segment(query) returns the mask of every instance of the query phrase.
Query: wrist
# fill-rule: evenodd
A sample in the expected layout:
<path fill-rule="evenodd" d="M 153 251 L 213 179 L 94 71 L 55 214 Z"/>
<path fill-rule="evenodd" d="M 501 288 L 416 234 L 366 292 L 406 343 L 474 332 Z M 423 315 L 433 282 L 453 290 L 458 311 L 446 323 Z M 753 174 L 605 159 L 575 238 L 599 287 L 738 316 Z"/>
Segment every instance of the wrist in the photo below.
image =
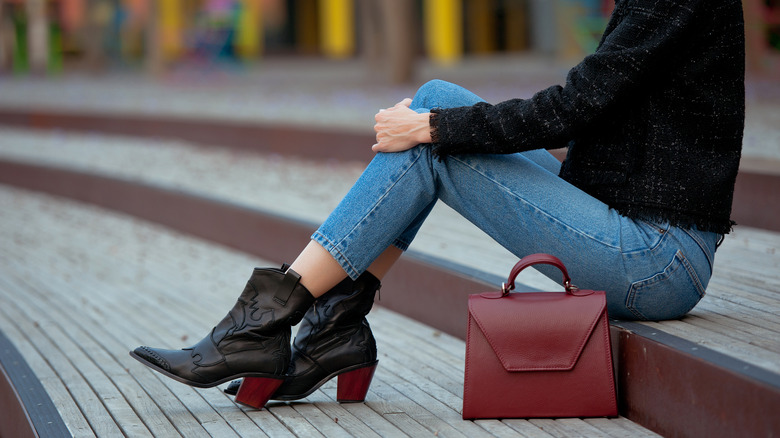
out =
<path fill-rule="evenodd" d="M 431 143 L 432 141 L 430 122 L 430 113 L 422 113 L 418 115 L 420 122 L 420 128 L 416 139 L 418 143 Z"/>

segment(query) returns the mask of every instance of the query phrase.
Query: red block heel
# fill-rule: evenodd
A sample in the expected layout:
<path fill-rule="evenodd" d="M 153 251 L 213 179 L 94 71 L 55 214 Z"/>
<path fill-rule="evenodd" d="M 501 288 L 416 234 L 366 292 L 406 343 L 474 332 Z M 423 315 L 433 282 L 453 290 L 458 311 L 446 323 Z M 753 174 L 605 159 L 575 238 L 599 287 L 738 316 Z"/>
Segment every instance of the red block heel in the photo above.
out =
<path fill-rule="evenodd" d="M 372 365 L 361 368 L 345 373 L 338 375 L 337 392 L 337 402 L 360 402 L 364 401 L 377 366 L 377 362 Z"/>
<path fill-rule="evenodd" d="M 244 378 L 237 392 L 235 400 L 240 403 L 259 409 L 263 407 L 277 389 L 284 381 L 283 379 L 248 377 Z"/>

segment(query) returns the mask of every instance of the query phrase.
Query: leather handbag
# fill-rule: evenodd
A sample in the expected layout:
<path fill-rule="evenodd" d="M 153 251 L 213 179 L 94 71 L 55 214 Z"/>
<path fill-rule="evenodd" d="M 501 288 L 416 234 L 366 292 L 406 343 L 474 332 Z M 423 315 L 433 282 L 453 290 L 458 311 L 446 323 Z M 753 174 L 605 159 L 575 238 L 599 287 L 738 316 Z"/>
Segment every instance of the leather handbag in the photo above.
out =
<path fill-rule="evenodd" d="M 605 291 L 579 290 L 572 284 L 565 266 L 558 258 L 547 254 L 534 254 L 523 258 L 513 268 L 507 282 L 502 285 L 502 290 L 470 295 L 468 303 L 469 312 L 462 415 L 463 419 L 496 418 L 608 417 L 618 415 L 616 399 Z M 515 278 L 524 269 L 535 264 L 549 264 L 562 270 L 565 292 L 533 292 L 511 293 L 515 286 Z"/>

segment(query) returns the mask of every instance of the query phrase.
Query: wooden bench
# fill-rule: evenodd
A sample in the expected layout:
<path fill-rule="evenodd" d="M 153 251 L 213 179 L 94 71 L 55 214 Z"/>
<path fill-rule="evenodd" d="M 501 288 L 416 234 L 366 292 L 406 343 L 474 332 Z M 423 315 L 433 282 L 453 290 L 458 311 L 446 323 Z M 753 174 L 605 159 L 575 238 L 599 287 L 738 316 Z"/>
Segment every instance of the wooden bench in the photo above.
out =
<path fill-rule="evenodd" d="M 271 402 L 263 411 L 241 407 L 217 389 L 194 389 L 154 373 L 131 358 L 126 352 L 142 343 L 174 348 L 194 342 L 225 314 L 253 265 L 269 262 L 142 221 L 62 199 L 0 186 L 0 204 L 7 206 L 0 213 L 0 330 L 28 365 L 47 394 L 60 417 L 50 417 L 39 436 L 157 436 L 161 437 L 236 436 L 442 436 L 475 437 L 568 436 L 575 435 L 629 437 L 655 436 L 650 431 L 626 419 L 498 420 L 463 421 L 460 417 L 464 355 L 463 341 L 379 306 L 369 315 L 380 350 L 380 364 L 366 403 L 340 404 L 335 401 L 335 385 L 332 381 L 300 403 Z M 6 436 L 10 419 L 0 420 L 0 434 Z M 20 364 L 8 363 L 3 353 L 0 369 L 14 368 Z M 16 433 L 7 436 L 36 436 Z M 30 409 L 37 417 L 41 410 Z"/>
<path fill-rule="evenodd" d="M 345 190 L 356 175 L 351 166 L 334 163 L 315 164 L 298 160 L 195 148 L 177 143 L 156 142 L 152 149 L 146 141 L 107 136 L 100 138 L 102 155 L 76 152 L 87 141 L 75 133 L 47 139 L 25 132 L 4 132 L 6 140 L 17 134 L 19 142 L 34 141 L 36 148 L 0 146 L 0 181 L 93 203 L 134 215 L 266 258 L 289 260 L 306 241 L 320 215 L 332 208 L 328 200 L 319 199 L 326 190 Z M 777 329 L 778 291 L 778 234 L 739 226 L 717 253 L 715 275 L 701 304 L 685 319 L 660 323 L 613 323 L 613 335 L 621 394 L 621 411 L 634 420 L 665 434 L 728 436 L 736 429 L 754 435 L 780 430 L 776 414 L 780 392 Z M 415 243 L 419 248 L 403 259 L 386 282 L 381 306 L 403 312 L 433 327 L 427 330 L 460 336 L 465 327 L 465 295 L 498 284 L 515 260 L 466 223 L 460 222 L 445 210 L 435 212 L 439 231 L 423 229 Z M 418 313 L 403 304 L 411 297 L 428 300 L 415 307 L 436 310 Z M 534 288 L 548 288 L 546 278 L 533 277 L 522 280 Z M 333 185 L 318 188 L 304 183 L 318 180 L 317 171 Z M 293 183 L 281 180 L 291 169 L 304 169 Z M 460 242 L 449 244 L 436 233 L 461 236 Z M 159 170 L 177 167 L 175 178 Z M 271 178 L 270 190 L 263 191 L 263 178 Z M 140 171 L 129 164 L 140 160 Z M 226 180 L 225 188 L 213 183 Z"/>

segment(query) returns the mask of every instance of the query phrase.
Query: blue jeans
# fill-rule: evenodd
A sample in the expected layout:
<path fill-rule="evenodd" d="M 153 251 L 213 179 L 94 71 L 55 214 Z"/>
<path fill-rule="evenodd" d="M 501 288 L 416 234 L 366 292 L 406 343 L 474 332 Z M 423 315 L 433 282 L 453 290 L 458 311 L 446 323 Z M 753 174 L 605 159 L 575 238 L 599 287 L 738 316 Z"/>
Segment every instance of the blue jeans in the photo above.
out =
<path fill-rule="evenodd" d="M 661 320 L 679 318 L 691 310 L 703 296 L 711 274 L 719 234 L 630 219 L 559 177 L 560 163 L 544 149 L 509 155 L 477 154 L 450 156 L 440 161 L 433 157 L 430 145 L 420 145 L 407 151 L 395 153 L 378 153 L 346 196 L 312 237 L 338 261 L 350 277 L 356 278 L 391 244 L 405 251 L 439 198 L 518 257 L 540 252 L 552 254 L 564 261 L 574 283 L 582 289 L 606 290 L 610 317 L 618 319 Z M 430 108 L 468 106 L 480 101 L 479 97 L 457 85 L 437 80 L 424 84 L 414 97 L 411 108 L 419 112 L 428 112 Z M 562 276 L 555 268 L 542 266 L 538 269 L 557 282 Z"/>

